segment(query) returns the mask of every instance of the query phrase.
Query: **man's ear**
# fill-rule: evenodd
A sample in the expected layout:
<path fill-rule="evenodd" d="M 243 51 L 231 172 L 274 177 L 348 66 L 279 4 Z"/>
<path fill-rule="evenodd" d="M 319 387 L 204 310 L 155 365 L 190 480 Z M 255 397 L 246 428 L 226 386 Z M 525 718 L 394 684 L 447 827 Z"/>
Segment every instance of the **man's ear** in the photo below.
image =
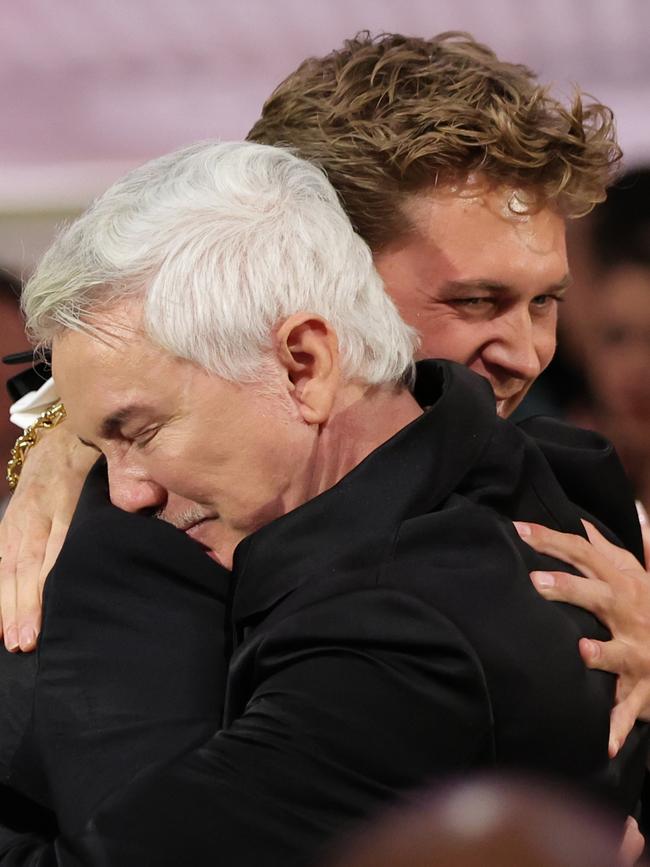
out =
<path fill-rule="evenodd" d="M 276 347 L 279 361 L 285 369 L 291 385 L 292 397 L 303 419 L 310 424 L 321 424 L 328 420 L 340 382 L 340 377 L 337 336 L 326 319 L 316 314 L 304 312 L 289 316 L 276 331 Z"/>

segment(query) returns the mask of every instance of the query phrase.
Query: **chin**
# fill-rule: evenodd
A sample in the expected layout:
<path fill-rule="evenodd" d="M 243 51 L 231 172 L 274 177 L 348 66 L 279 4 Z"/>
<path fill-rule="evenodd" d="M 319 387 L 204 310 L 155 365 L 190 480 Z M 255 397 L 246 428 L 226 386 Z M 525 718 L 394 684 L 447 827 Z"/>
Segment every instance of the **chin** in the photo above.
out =
<path fill-rule="evenodd" d="M 529 390 L 527 387 L 525 391 L 511 398 L 506 398 L 501 401 L 497 400 L 497 414 L 503 418 L 509 418 L 521 405 Z"/>
<path fill-rule="evenodd" d="M 223 561 L 221 557 L 219 556 L 215 550 L 207 548 L 205 551 L 206 555 L 216 562 L 221 565 L 227 565 Z"/>
<path fill-rule="evenodd" d="M 231 571 L 233 567 L 234 552 L 227 554 L 218 554 L 214 549 L 207 549 L 206 552 L 207 556 L 220 566 Z"/>

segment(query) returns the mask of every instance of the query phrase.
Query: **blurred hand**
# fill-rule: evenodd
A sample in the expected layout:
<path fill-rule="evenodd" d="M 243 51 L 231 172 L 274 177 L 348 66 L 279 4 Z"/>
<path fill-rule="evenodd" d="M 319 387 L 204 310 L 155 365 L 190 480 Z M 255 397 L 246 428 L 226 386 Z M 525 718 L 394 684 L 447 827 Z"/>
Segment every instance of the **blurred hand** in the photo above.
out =
<path fill-rule="evenodd" d="M 96 452 L 80 443 L 63 422 L 54 429 L 43 434 L 27 456 L 17 487 L 8 505 L 0 528 L 0 639 L 4 638 L 5 646 L 12 651 L 29 651 L 34 649 L 41 626 L 42 593 L 46 577 L 55 562 L 63 543 L 86 476 L 97 458 Z"/>
<path fill-rule="evenodd" d="M 636 506 L 642 533 L 644 553 L 644 557 L 646 565 L 650 565 L 650 520 L 644 506 L 640 501 L 636 501 Z"/>
<path fill-rule="evenodd" d="M 637 719 L 650 720 L 650 576 L 632 554 L 608 542 L 590 523 L 583 521 L 589 540 L 576 535 L 560 533 L 535 524 L 514 522 L 521 538 L 537 551 L 569 563 L 587 577 L 582 577 L 563 572 L 531 572 L 531 578 L 538 592 L 547 599 L 571 603 L 592 612 L 611 631 L 612 639 L 604 642 L 584 638 L 578 643 L 581 655 L 587 667 L 612 672 L 618 675 L 615 706 L 611 716 L 609 751 L 612 757 L 618 752 Z"/>
<path fill-rule="evenodd" d="M 628 817 L 625 824 L 624 834 L 619 855 L 621 867 L 634 867 L 634 866 L 643 853 L 645 842 L 644 838 L 639 829 L 638 824 L 634 818 Z"/>

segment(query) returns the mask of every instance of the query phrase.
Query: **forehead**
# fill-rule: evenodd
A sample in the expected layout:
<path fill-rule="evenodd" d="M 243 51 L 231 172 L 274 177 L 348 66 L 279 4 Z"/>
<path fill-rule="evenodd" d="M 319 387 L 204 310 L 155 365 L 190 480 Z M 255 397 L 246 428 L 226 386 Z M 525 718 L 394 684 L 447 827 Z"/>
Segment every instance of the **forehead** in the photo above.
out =
<path fill-rule="evenodd" d="M 103 414 L 118 412 L 127 404 L 171 400 L 174 392 L 185 386 L 188 365 L 152 343 L 137 329 L 110 324 L 95 334 L 78 331 L 65 331 L 54 339 L 52 349 L 53 374 L 61 397 L 72 420 L 87 424 Z"/>
<path fill-rule="evenodd" d="M 119 382 L 146 379 L 149 371 L 169 363 L 170 355 L 154 345 L 136 329 L 111 325 L 94 332 L 67 330 L 54 338 L 52 346 L 52 358 L 53 374 L 58 384 L 98 380 Z"/>
<path fill-rule="evenodd" d="M 551 208 L 546 207 L 528 214 L 513 212 L 512 208 L 519 209 L 526 198 L 526 194 L 511 187 L 474 189 L 470 186 L 450 187 L 417 193 L 405 203 L 404 212 L 412 226 L 411 245 L 413 256 L 419 252 L 443 275 L 452 279 L 482 280 L 489 279 L 507 284 L 550 285 L 560 282 L 566 276 L 567 266 L 564 218 Z"/>

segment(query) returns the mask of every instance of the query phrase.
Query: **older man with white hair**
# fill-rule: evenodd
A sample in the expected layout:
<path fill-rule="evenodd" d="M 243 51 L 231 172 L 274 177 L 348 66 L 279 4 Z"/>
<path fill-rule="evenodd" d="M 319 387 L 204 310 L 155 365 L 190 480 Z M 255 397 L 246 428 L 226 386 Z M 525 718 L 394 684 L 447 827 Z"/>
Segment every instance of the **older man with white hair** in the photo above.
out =
<path fill-rule="evenodd" d="M 385 293 L 366 245 L 354 232 L 323 172 L 285 151 L 263 145 L 204 143 L 149 163 L 113 187 L 54 243 L 24 292 L 28 326 L 37 342 L 51 346 L 55 376 L 73 430 L 106 458 L 111 501 L 119 508 L 119 533 L 92 536 L 92 523 L 76 527 L 48 584 L 37 683 L 24 686 L 26 736 L 10 721 L 9 788 L 54 811 L 60 828 L 30 832 L 28 811 L 6 816 L 0 850 L 7 864 L 313 864 L 339 834 L 388 803 L 448 773 L 498 767 L 552 775 L 606 797 L 627 814 L 637 798 L 646 738 L 640 725 L 612 764 L 607 747 L 614 684 L 610 674 L 584 669 L 576 646 L 580 637 L 604 638 L 603 627 L 589 613 L 548 603 L 535 592 L 527 573 L 559 564 L 525 546 L 511 523 L 519 518 L 578 533 L 584 516 L 639 555 L 641 546 L 634 508 L 612 450 L 599 437 L 546 422 L 526 433 L 496 416 L 493 391 L 484 379 L 450 362 L 422 362 L 412 391 L 414 337 Z M 175 684 L 202 683 L 192 696 L 169 691 L 166 709 L 155 704 L 165 677 Z M 223 625 L 191 614 L 221 598 Z M 198 585 L 189 562 L 199 554 L 215 579 Z M 223 719 L 208 695 L 204 685 L 223 681 Z M 229 638 L 224 652 L 204 652 L 215 632 Z M 135 631 L 127 627 L 135 598 L 145 615 Z M 597 472 L 605 498 L 580 483 Z M 4 655 L 2 683 L 17 658 Z M 147 558 L 158 560 L 159 586 Z M 129 551 L 126 575 L 120 551 Z"/>

